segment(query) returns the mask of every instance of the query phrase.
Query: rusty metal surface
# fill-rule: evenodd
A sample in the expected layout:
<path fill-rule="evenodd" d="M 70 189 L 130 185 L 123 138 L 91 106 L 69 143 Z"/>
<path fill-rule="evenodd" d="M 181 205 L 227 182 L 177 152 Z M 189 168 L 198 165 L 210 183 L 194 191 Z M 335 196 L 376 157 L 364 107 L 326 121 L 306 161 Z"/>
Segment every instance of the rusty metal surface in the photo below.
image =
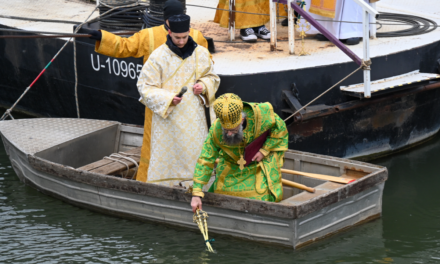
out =
<path fill-rule="evenodd" d="M 418 87 L 410 90 L 398 92 L 384 97 L 377 98 L 365 100 L 355 100 L 339 104 L 333 105 L 319 105 L 309 106 L 302 116 L 298 121 L 299 122 L 318 117 L 322 117 L 336 113 L 377 104 L 386 101 L 415 94 L 426 91 L 440 88 L 440 82 L 436 82 L 428 85 Z"/>
<path fill-rule="evenodd" d="M 70 118 L 34 118 L 32 119 L 22 119 L 2 121 L 0 123 L 0 133 L 26 154 L 33 154 L 41 151 L 94 132 L 120 123 L 111 121 L 84 119 Z"/>
<path fill-rule="evenodd" d="M 321 104 L 308 107 L 301 116 L 301 121 L 288 123 L 289 137 L 289 146 L 294 149 L 332 156 L 368 160 L 393 153 L 415 145 L 435 135 L 440 130 L 440 122 L 438 98 L 440 98 L 440 81 L 431 84 L 366 100 L 355 100 L 333 105 L 327 105 Z"/>

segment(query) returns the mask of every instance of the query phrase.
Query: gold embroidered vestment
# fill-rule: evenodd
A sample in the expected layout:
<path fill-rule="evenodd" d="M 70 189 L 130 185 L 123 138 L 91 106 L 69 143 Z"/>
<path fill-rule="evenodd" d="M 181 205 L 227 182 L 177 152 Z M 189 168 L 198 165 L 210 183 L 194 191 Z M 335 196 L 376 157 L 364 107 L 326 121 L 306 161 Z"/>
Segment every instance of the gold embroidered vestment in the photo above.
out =
<path fill-rule="evenodd" d="M 96 41 L 95 46 L 95 52 L 108 56 L 117 58 L 136 57 L 136 58 L 143 57 L 143 64 L 147 61 L 151 53 L 166 42 L 167 38 L 168 32 L 163 25 L 145 29 L 144 29 L 136 33 L 132 36 L 128 38 L 124 38 L 110 33 L 101 29 L 102 37 L 101 41 Z M 148 177 L 147 173 L 150 159 L 151 126 L 153 113 L 147 106 L 145 110 L 144 131 L 140 162 L 136 180 L 144 182 L 146 181 Z M 202 33 L 200 31 L 190 28 L 190 35 L 197 44 L 202 46 L 208 49 L 208 44 Z"/>
<path fill-rule="evenodd" d="M 205 94 L 209 103 L 215 101 L 215 93 L 218 88 L 220 79 L 213 71 L 213 64 L 207 49 L 197 45 L 192 55 L 184 60 L 171 51 L 165 43 L 150 55 L 141 72 L 137 85 L 141 96 L 140 101 L 153 111 L 151 137 L 151 155 L 147 182 L 157 183 L 168 186 L 173 186 L 184 180 L 191 180 L 196 162 L 207 134 L 207 126 L 204 107 L 193 92 L 193 86 L 196 82 L 202 84 L 205 89 Z M 177 106 L 172 105 L 172 100 L 179 92 L 183 86 L 187 86 L 188 90 L 183 96 L 181 101 Z"/>
<path fill-rule="evenodd" d="M 283 192 L 281 180 L 281 168 L 283 164 L 284 154 L 288 146 L 288 133 L 284 121 L 273 112 L 272 104 L 268 103 L 257 104 L 244 102 L 244 106 L 243 110 L 246 114 L 246 127 L 244 130 L 244 144 L 237 146 L 230 146 L 225 144 L 223 140 L 222 129 L 220 122 L 218 119 L 211 127 L 195 169 L 194 176 L 193 195 L 203 196 L 202 188 L 209 180 L 214 167 L 215 161 L 219 157 L 219 162 L 216 169 L 216 178 L 209 191 L 216 193 L 224 194 L 252 199 L 277 202 L 281 201 Z M 237 162 L 242 154 L 245 146 L 269 129 L 271 132 L 260 151 L 265 157 L 260 163 L 254 162 L 241 171 Z"/>

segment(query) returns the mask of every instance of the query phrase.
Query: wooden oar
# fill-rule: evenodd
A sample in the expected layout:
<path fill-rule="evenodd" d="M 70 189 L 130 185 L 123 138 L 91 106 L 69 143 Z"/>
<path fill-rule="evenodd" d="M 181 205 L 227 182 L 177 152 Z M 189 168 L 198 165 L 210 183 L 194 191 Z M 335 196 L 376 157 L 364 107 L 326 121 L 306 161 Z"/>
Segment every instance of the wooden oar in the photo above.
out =
<path fill-rule="evenodd" d="M 303 172 L 292 170 L 285 169 L 281 168 L 281 172 L 284 173 L 296 175 L 300 175 L 313 178 L 329 181 L 347 184 L 351 182 L 355 181 L 355 179 L 344 178 L 332 176 Z"/>
<path fill-rule="evenodd" d="M 309 192 L 314 193 L 315 191 L 315 189 L 302 184 L 301 184 L 291 181 L 284 179 L 282 179 L 282 182 L 283 186 L 287 186 L 296 188 L 308 191 Z"/>

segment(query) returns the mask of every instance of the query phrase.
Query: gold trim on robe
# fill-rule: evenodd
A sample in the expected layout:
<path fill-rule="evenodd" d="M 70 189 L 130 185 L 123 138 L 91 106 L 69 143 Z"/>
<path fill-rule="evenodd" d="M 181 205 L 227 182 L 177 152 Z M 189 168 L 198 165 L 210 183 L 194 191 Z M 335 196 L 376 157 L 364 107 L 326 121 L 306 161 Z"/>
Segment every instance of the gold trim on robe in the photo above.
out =
<path fill-rule="evenodd" d="M 168 45 L 164 44 L 152 53 L 142 69 L 137 85 L 141 96 L 140 101 L 153 111 L 151 138 L 151 157 L 149 163 L 147 182 L 152 182 L 171 187 L 179 184 L 179 179 L 187 179 L 192 178 L 195 166 L 207 135 L 207 127 L 204 106 L 200 104 L 198 96 L 194 95 L 193 86 L 196 82 L 203 82 L 206 87 L 206 92 L 214 96 L 218 88 L 220 80 L 213 70 L 213 64 L 207 49 L 200 46 L 196 47 L 192 55 L 184 60 L 169 49 Z M 177 105 L 172 105 L 172 101 L 183 86 L 187 86 L 188 90 L 183 96 L 181 102 Z"/>
<path fill-rule="evenodd" d="M 309 10 L 309 12 L 315 14 L 330 18 L 335 18 L 335 14 L 336 2 L 338 0 L 311 0 L 311 4 Z"/>
<path fill-rule="evenodd" d="M 95 52 L 108 56 L 117 58 L 136 57 L 136 58 L 143 57 L 143 63 L 145 64 L 152 52 L 167 41 L 168 32 L 163 25 L 155 27 L 142 30 L 136 33 L 132 36 L 128 38 L 123 38 L 101 29 L 102 37 L 101 41 L 96 41 L 95 46 Z M 141 157 L 138 172 L 136 176 L 136 180 L 146 182 L 148 177 L 148 171 L 151 152 L 150 154 L 151 136 L 152 112 L 147 106 L 145 109 L 144 128 L 144 132 L 141 153 Z M 208 43 L 200 31 L 190 28 L 190 35 L 197 44 L 202 46 L 208 49 Z M 209 56 L 212 60 L 212 55 Z"/>

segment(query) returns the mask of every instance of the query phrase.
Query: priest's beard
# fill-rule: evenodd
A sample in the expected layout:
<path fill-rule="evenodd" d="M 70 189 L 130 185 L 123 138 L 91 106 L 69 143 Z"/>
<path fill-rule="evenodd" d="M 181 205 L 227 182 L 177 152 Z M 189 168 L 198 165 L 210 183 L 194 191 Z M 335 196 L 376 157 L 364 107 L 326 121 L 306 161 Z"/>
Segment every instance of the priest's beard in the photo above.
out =
<path fill-rule="evenodd" d="M 242 123 L 239 127 L 239 128 L 238 132 L 230 136 L 224 131 L 226 130 L 222 129 L 223 135 L 223 139 L 226 144 L 231 146 L 238 145 L 242 142 L 243 138 L 243 125 Z"/>

